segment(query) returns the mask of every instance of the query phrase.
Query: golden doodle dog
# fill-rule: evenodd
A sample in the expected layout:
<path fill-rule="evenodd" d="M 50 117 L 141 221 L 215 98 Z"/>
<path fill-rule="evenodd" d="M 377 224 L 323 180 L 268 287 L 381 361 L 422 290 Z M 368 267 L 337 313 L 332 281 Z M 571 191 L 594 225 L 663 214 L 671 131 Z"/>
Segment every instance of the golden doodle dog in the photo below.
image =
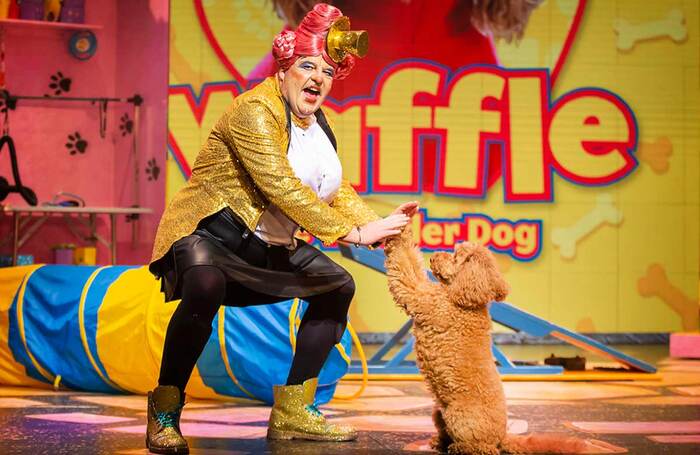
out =
<path fill-rule="evenodd" d="M 508 292 L 508 285 L 500 273 L 492 253 L 486 247 L 470 242 L 457 244 L 453 254 L 443 252 L 435 253 L 430 259 L 430 268 L 438 282 L 430 281 L 424 269 L 422 255 L 415 246 L 409 224 L 400 235 L 387 240 L 385 248 L 387 273 L 390 291 L 396 304 L 413 319 L 413 330 L 418 366 L 435 400 L 433 419 L 438 432 L 430 442 L 434 449 L 452 454 L 545 453 L 615 453 L 620 448 L 601 441 L 580 439 L 558 435 L 540 435 L 516 436 L 507 433 L 507 412 L 504 391 L 491 351 L 491 320 L 488 310 L 489 302 L 503 300 Z"/>

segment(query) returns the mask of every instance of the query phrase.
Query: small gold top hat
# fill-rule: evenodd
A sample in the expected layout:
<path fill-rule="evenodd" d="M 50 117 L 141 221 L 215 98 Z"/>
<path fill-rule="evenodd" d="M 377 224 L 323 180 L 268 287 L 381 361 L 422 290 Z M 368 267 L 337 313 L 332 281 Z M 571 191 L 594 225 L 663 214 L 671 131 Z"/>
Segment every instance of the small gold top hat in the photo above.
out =
<path fill-rule="evenodd" d="M 331 26 L 326 37 L 326 44 L 327 52 L 330 57 L 335 63 L 339 63 L 345 58 L 348 53 L 361 57 L 365 56 L 368 50 L 368 34 L 365 30 L 355 31 L 350 31 L 350 19 L 346 16 L 342 16 L 335 21 Z"/>

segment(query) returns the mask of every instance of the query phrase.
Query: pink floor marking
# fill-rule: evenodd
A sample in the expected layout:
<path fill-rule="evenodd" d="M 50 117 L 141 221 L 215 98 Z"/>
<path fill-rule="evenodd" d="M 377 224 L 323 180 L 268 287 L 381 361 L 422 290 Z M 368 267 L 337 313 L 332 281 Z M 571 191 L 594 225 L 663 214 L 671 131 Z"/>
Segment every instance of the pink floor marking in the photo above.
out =
<path fill-rule="evenodd" d="M 89 395 L 87 396 L 75 396 L 70 398 L 73 400 L 88 403 L 111 407 L 115 407 L 133 410 L 146 410 L 147 403 L 147 399 L 145 396 L 135 395 Z"/>
<path fill-rule="evenodd" d="M 633 398 L 609 400 L 605 400 L 605 402 L 610 403 L 626 405 L 633 405 L 637 406 L 640 405 L 663 406 L 700 406 L 700 396 L 695 397 L 693 396 L 661 396 L 657 397 L 651 397 Z"/>
<path fill-rule="evenodd" d="M 92 424 L 107 424 L 121 422 L 132 421 L 137 419 L 126 417 L 112 416 L 77 412 L 75 413 L 36 414 L 32 415 L 27 415 L 26 417 L 44 420 L 75 423 Z"/>
<path fill-rule="evenodd" d="M 181 427 L 182 433 L 187 437 L 219 438 L 242 439 L 255 439 L 265 437 L 267 430 L 267 426 L 224 425 L 209 423 L 194 423 L 182 422 Z M 133 434 L 145 434 L 146 430 L 146 425 L 129 426 L 106 428 L 106 431 L 110 431 Z"/>
<path fill-rule="evenodd" d="M 345 424 L 354 426 L 359 431 L 399 432 L 416 433 L 434 433 L 436 430 L 431 417 L 426 415 L 420 416 L 394 415 L 367 415 L 361 416 L 342 417 L 331 419 L 331 422 L 335 424 Z M 507 432 L 514 434 L 519 434 L 527 432 L 528 428 L 527 421 L 516 419 L 509 419 L 507 425 Z"/>
<path fill-rule="evenodd" d="M 564 400 L 584 402 L 590 400 L 642 396 L 654 396 L 660 393 L 630 385 L 605 384 L 576 382 L 559 382 L 543 384 L 542 382 L 503 382 L 506 397 L 510 400 L 515 399 L 543 399 L 543 390 L 546 390 L 546 397 L 550 400 Z"/>
<path fill-rule="evenodd" d="M 700 365 L 700 360 L 686 359 L 671 358 L 667 358 L 658 362 L 657 361 L 657 365 L 661 367 L 668 365 L 687 364 L 694 365 L 692 364 L 699 365 Z"/>
<path fill-rule="evenodd" d="M 335 418 L 330 421 L 333 423 L 354 426 L 357 430 L 362 431 L 397 432 L 418 433 L 432 433 L 436 431 L 431 417 L 426 415 L 418 416 L 396 415 L 365 415 L 363 416 L 356 416 Z"/>
<path fill-rule="evenodd" d="M 700 372 L 700 365 L 680 364 L 676 365 L 672 365 L 664 368 L 664 372 Z"/>
<path fill-rule="evenodd" d="M 406 394 L 397 388 L 384 386 L 367 386 L 363 391 L 361 397 L 377 397 L 382 396 L 386 397 L 395 396 L 405 396 Z M 351 395 L 358 391 L 361 386 L 358 384 L 339 384 L 336 388 L 334 395 L 337 396 L 342 396 Z"/>
<path fill-rule="evenodd" d="M 582 404 L 573 401 L 551 400 L 546 400 L 538 399 L 540 400 L 530 399 L 507 399 L 507 406 L 540 406 L 553 405 L 557 406 L 568 405 L 580 405 Z"/>
<path fill-rule="evenodd" d="M 86 396 L 76 396 L 71 398 L 83 402 L 105 406 L 117 407 L 126 409 L 144 411 L 146 410 L 147 402 L 146 396 L 138 395 L 101 396 L 93 395 Z M 209 408 L 215 406 L 219 406 L 223 403 L 219 402 L 196 401 L 192 402 L 187 401 L 185 409 L 204 408 Z"/>
<path fill-rule="evenodd" d="M 259 406 L 261 407 L 228 407 L 215 409 L 197 410 L 187 410 L 186 406 L 182 415 L 182 420 L 188 420 L 225 423 L 241 423 L 268 422 L 271 409 L 270 407 Z M 338 412 L 323 409 L 324 415 L 329 416 L 338 414 Z"/>
<path fill-rule="evenodd" d="M 529 426 L 527 420 L 515 419 L 508 419 L 507 424 L 507 433 L 514 434 L 523 434 L 527 432 Z"/>
<path fill-rule="evenodd" d="M 403 448 L 404 451 L 410 451 L 429 452 L 433 452 L 433 451 L 430 445 L 430 438 L 424 439 L 419 440 L 406 444 Z"/>
<path fill-rule="evenodd" d="M 672 391 L 681 395 L 684 395 L 696 397 L 700 397 L 700 386 L 688 386 L 686 387 L 674 387 L 670 389 Z"/>
<path fill-rule="evenodd" d="M 335 400 L 323 406 L 324 409 L 347 410 L 358 411 L 362 412 L 369 411 L 403 411 L 407 410 L 420 409 L 433 406 L 433 399 L 430 397 L 409 396 L 398 399 L 391 397 L 361 398 L 349 401 Z"/>
<path fill-rule="evenodd" d="M 38 401 L 20 398 L 0 398 L 0 408 L 16 408 L 35 407 L 39 406 L 46 407 L 52 407 L 52 405 L 50 404 Z"/>
<path fill-rule="evenodd" d="M 700 444 L 700 434 L 692 434 L 690 435 L 663 435 L 647 436 L 647 438 L 651 440 L 659 443 L 670 444 Z"/>
<path fill-rule="evenodd" d="M 700 433 L 700 421 L 652 421 L 648 422 L 563 422 L 568 427 L 577 430 L 589 433 L 608 434 L 670 434 L 693 433 Z"/>
<path fill-rule="evenodd" d="M 206 410 L 197 410 L 191 411 L 186 408 L 183 411 L 182 420 L 191 420 L 211 422 L 234 423 L 268 422 L 271 408 L 267 407 L 243 407 L 239 408 L 233 407 Z"/>

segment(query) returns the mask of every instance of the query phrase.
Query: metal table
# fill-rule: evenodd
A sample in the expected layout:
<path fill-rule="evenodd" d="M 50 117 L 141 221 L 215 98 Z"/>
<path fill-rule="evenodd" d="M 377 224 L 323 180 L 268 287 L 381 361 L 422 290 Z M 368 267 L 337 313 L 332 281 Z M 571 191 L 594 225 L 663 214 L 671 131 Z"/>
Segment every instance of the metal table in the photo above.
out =
<path fill-rule="evenodd" d="M 152 213 L 152 209 L 140 207 L 74 207 L 52 206 L 2 206 L 2 213 L 13 216 L 12 241 L 13 245 L 12 254 L 12 265 L 16 265 L 19 248 L 52 216 L 62 216 L 71 232 L 80 238 L 101 242 L 105 246 L 110 249 L 111 264 L 116 264 L 116 215 L 136 215 Z M 110 241 L 96 233 L 96 215 L 109 215 L 110 221 Z M 71 221 L 76 220 L 89 230 L 89 236 L 82 235 L 75 227 Z M 20 237 L 20 230 L 27 228 L 21 238 Z M 32 216 L 38 213 L 38 217 Z"/>

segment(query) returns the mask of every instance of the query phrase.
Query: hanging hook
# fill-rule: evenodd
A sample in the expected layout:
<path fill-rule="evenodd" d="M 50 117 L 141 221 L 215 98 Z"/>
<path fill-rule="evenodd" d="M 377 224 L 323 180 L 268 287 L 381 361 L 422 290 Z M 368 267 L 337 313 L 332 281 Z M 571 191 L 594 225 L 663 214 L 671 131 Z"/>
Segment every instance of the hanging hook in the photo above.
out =
<path fill-rule="evenodd" d="M 99 123 L 100 121 L 99 131 L 100 137 L 104 139 L 106 137 L 107 119 L 106 117 L 108 100 L 106 99 L 101 99 L 99 106 Z"/>

